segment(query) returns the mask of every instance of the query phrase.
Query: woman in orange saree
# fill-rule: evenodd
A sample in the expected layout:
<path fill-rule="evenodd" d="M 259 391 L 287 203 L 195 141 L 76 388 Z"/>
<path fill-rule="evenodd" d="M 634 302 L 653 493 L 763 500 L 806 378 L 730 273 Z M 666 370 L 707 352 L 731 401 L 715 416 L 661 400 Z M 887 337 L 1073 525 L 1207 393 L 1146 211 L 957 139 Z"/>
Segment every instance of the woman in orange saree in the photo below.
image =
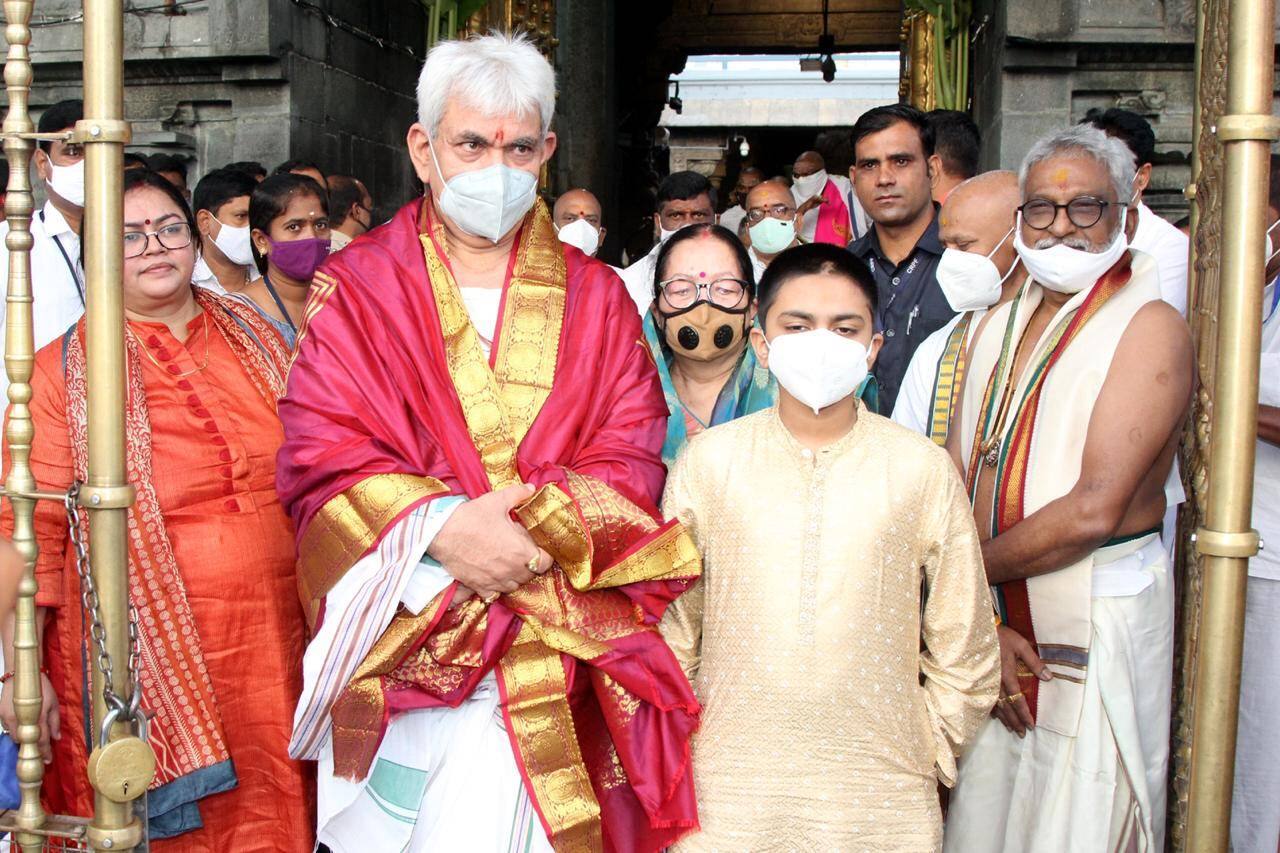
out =
<path fill-rule="evenodd" d="M 130 598 L 137 612 L 143 709 L 150 715 L 150 740 L 157 756 L 157 774 L 147 796 L 152 849 L 174 851 L 310 851 L 313 846 L 313 781 L 304 765 L 287 757 L 293 709 L 300 691 L 305 625 L 296 594 L 292 527 L 275 494 L 275 454 L 284 436 L 275 411 L 289 355 L 280 337 L 248 307 L 190 286 L 198 238 L 186 203 L 162 177 L 136 170 L 125 175 L 124 294 L 126 321 L 128 471 L 138 496 L 129 518 Z M 94 798 L 84 770 L 91 747 L 86 717 L 89 649 L 73 550 L 64 508 L 45 501 L 36 511 L 37 573 L 46 703 L 41 723 L 51 739 L 43 795 L 51 812 L 88 815 Z M 84 320 L 36 355 L 31 406 L 35 430 L 30 463 L 41 488 L 61 490 L 86 476 Z M 0 720 L 12 721 L 11 690 L 0 699 Z M 5 511 L 4 533 L 12 530 L 12 514 Z"/>

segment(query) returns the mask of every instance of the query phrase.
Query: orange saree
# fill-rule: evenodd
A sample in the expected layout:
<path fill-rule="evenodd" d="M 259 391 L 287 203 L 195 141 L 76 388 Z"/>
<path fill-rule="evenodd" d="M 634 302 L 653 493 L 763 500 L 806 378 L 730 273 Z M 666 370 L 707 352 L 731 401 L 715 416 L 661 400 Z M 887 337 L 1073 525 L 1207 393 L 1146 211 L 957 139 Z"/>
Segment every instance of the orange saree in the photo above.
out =
<path fill-rule="evenodd" d="M 292 527 L 274 492 L 275 456 L 283 435 L 273 404 L 221 332 L 201 314 L 190 323 L 187 341 L 179 342 L 164 325 L 131 322 L 150 425 L 152 484 L 181 582 L 195 630 L 222 743 L 230 760 L 185 776 L 150 793 L 154 849 L 175 851 L 311 851 L 313 844 L 313 784 L 308 767 L 287 757 L 293 709 L 299 694 L 305 626 L 296 595 Z M 59 700 L 62 733 L 43 786 L 47 807 L 60 813 L 90 814 L 94 795 L 84 773 L 89 751 L 85 713 L 84 627 L 66 520 L 61 507 L 42 502 L 37 513 L 39 606 L 47 608 L 43 658 Z M 41 487 L 61 490 L 74 478 L 72 432 L 69 427 L 64 342 L 59 339 L 36 355 L 32 410 L 36 428 L 31 463 Z M 169 659 L 143 654 L 144 680 L 174 682 Z M 166 801 L 177 804 L 160 824 L 175 836 L 156 841 L 155 814 L 166 811 Z M 140 571 L 132 548 L 130 572 Z"/>

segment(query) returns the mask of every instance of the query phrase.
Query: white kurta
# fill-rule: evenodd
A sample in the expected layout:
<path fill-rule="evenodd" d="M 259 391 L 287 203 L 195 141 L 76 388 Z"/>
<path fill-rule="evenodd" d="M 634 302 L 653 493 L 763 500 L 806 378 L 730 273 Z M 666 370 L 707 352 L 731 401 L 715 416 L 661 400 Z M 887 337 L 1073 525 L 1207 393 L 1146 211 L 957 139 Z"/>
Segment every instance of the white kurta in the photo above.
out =
<path fill-rule="evenodd" d="M 524 787 L 504 725 L 496 679 L 491 673 L 457 709 L 417 709 L 391 720 L 367 778 L 356 783 L 334 776 L 332 739 L 326 730 L 318 752 L 317 839 L 336 853 L 453 851 L 551 853 L 550 844 Z M 313 692 L 324 689 L 326 653 L 361 611 L 381 602 L 379 625 L 369 641 L 370 647 L 395 612 L 395 601 L 418 614 L 454 580 L 439 564 L 425 555 L 428 546 L 462 498 L 435 500 L 395 525 L 377 550 L 358 562 L 326 596 L 326 616 L 304 659 L 304 693 L 296 729 Z M 502 291 L 498 289 L 459 288 L 487 355 L 497 326 Z M 382 596 L 367 593 L 374 584 L 384 584 L 394 579 Z M 326 680 L 345 684 L 349 677 Z"/>

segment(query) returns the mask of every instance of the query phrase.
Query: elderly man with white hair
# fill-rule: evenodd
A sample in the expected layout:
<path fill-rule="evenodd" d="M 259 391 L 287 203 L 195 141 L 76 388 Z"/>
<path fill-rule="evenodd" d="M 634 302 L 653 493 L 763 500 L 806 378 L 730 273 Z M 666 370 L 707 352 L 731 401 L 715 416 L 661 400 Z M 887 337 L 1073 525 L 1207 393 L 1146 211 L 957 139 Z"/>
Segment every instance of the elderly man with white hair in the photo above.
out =
<path fill-rule="evenodd" d="M 1132 215 L 1134 159 L 1122 143 L 1089 126 L 1077 126 L 1037 141 L 1021 166 L 1022 196 L 1014 244 L 1029 279 L 1014 300 L 994 310 L 972 344 L 958 418 L 947 443 L 966 477 L 983 546 L 983 557 L 1005 631 L 1037 652 L 1044 668 L 1039 678 L 1018 666 L 1006 649 L 1003 705 L 1032 723 L 1021 735 L 992 719 L 961 764 L 946 827 L 946 850 L 960 852 L 1162 851 L 1172 670 L 1173 600 L 1168 558 L 1159 536 L 1168 476 L 1192 393 L 1193 349 L 1188 329 L 1176 309 L 1161 300 L 1157 267 L 1151 257 L 1128 250 L 1124 221 Z"/>
<path fill-rule="evenodd" d="M 529 41 L 497 34 L 438 45 L 429 53 L 418 84 L 419 120 L 407 133 L 409 155 L 428 192 L 317 271 L 281 413 L 284 435 L 277 489 L 297 528 L 301 601 L 315 629 L 303 663 L 305 681 L 290 752 L 318 762 L 318 839 L 334 851 L 660 850 L 697 825 L 688 746 L 700 709 L 676 661 L 655 627 L 667 605 L 699 576 L 700 561 L 686 530 L 656 514 L 665 474 L 660 455 L 668 412 L 634 305 L 608 266 L 562 244 L 536 191 L 538 173 L 553 152 L 554 72 Z"/>

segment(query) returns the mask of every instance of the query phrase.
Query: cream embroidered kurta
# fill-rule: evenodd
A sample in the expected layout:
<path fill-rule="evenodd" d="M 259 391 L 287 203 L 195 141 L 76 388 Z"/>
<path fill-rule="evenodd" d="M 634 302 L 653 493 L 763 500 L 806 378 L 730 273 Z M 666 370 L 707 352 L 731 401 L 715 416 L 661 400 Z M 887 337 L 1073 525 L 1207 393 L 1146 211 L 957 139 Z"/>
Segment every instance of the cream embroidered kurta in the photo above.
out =
<path fill-rule="evenodd" d="M 853 850 L 918 851 L 939 849 L 942 835 L 937 782 L 953 783 L 958 752 L 974 737 L 996 699 L 999 667 L 992 608 L 972 513 L 956 471 L 943 449 L 859 405 L 858 422 L 847 436 L 816 453 L 803 448 L 784 427 L 775 408 L 740 418 L 693 438 L 669 477 L 663 511 L 688 525 L 704 556 L 703 579 L 669 610 L 661 626 L 704 706 L 702 725 L 694 743 L 694 768 L 702 831 L 677 845 L 677 851 Z"/>

